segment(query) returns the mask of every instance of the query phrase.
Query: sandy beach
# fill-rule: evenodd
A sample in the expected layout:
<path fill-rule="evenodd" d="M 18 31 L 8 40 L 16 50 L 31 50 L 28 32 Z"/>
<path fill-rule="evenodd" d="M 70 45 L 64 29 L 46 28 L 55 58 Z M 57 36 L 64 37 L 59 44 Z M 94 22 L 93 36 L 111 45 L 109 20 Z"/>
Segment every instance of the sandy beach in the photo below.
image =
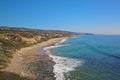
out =
<path fill-rule="evenodd" d="M 23 77 L 27 77 L 33 80 L 55 80 L 53 70 L 53 65 L 55 64 L 52 59 L 48 54 L 40 54 L 40 49 L 46 46 L 49 46 L 54 44 L 62 39 L 63 38 L 54 38 L 56 39 L 51 39 L 45 42 L 39 43 L 35 45 L 33 45 L 29 47 L 23 48 L 19 51 L 16 52 L 13 56 L 12 63 L 8 66 L 10 67 L 6 68 L 6 71 L 18 74 Z"/>

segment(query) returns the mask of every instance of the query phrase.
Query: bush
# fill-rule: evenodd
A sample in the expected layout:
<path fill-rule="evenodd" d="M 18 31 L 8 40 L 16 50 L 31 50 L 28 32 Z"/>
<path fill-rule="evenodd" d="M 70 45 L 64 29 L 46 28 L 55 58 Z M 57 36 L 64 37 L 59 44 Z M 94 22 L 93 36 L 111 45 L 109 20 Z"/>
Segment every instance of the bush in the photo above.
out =
<path fill-rule="evenodd" d="M 13 50 L 17 49 L 18 45 L 15 41 L 13 41 L 5 39 L 0 39 L 0 43 L 2 44 L 1 47 L 6 50 Z"/>
<path fill-rule="evenodd" d="M 1 71 L 0 72 L 0 80 L 32 80 L 26 77 L 22 77 L 17 74 L 8 72 L 3 71 L 5 72 Z"/>

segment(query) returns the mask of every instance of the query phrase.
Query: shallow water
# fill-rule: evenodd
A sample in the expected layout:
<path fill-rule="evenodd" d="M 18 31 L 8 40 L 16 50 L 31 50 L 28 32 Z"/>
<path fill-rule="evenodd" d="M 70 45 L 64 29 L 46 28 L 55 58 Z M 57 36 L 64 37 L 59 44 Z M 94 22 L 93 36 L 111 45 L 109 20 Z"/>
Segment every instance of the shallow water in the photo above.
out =
<path fill-rule="evenodd" d="M 66 78 L 67 79 L 62 79 L 58 78 L 57 80 L 120 80 L 120 35 L 90 35 L 88 36 L 82 36 L 74 38 L 71 38 L 66 41 L 62 43 L 59 44 L 62 45 L 62 46 L 51 48 L 51 50 L 50 50 L 57 64 L 55 66 L 55 70 L 57 69 L 58 71 L 61 67 L 61 65 L 63 66 L 62 69 L 64 71 L 60 73 L 64 75 L 63 76 L 62 78 Z M 66 71 L 65 71 L 66 69 L 64 68 L 68 67 L 71 69 Z M 63 64 L 60 65 L 61 61 Z M 73 67 L 71 66 L 76 65 Z"/>

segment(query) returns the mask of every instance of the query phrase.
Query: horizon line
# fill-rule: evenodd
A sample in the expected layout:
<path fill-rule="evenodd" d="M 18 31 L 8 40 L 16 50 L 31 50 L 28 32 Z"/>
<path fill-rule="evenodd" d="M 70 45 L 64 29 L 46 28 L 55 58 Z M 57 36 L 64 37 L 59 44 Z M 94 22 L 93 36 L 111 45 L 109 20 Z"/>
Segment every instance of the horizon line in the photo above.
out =
<path fill-rule="evenodd" d="M 28 27 L 16 26 L 12 26 L 4 25 L 0 25 L 0 27 L 4 27 L 13 28 L 20 28 L 18 29 L 23 28 L 29 29 L 42 30 L 50 30 L 61 31 L 65 31 L 78 33 L 87 33 L 99 35 L 120 35 L 120 33 L 100 33 L 88 32 L 84 31 L 86 32 L 81 32 L 68 30 L 58 29 L 44 29 L 36 28 Z"/>

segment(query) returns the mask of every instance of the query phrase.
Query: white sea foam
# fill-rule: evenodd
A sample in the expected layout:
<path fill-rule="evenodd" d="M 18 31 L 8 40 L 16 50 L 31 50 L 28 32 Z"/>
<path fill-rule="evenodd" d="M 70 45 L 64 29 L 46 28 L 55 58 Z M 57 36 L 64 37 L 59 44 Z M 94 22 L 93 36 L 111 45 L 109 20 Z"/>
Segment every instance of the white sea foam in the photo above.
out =
<path fill-rule="evenodd" d="M 67 40 L 68 39 L 63 39 L 61 40 L 57 43 L 54 45 L 59 45 Z"/>
<path fill-rule="evenodd" d="M 53 70 L 55 74 L 56 80 L 65 80 L 64 74 L 73 70 L 78 66 L 81 65 L 82 61 L 77 59 L 67 58 L 68 57 L 63 57 L 51 55 L 49 56 L 53 58 L 53 61 L 57 62 L 56 63 L 54 66 L 54 70 Z"/>
<path fill-rule="evenodd" d="M 45 47 L 44 50 L 46 50 L 54 48 L 64 46 L 62 45 L 56 45 L 58 46 L 53 46 Z"/>
<path fill-rule="evenodd" d="M 56 62 L 56 64 L 54 66 L 54 70 L 53 71 L 55 74 L 56 80 L 65 80 L 64 74 L 73 70 L 78 66 L 81 65 L 82 61 L 77 59 L 75 59 L 64 57 L 56 56 L 52 55 L 48 55 L 54 59 L 52 60 Z M 44 50 L 48 53 L 50 53 L 49 49 L 50 49 L 58 47 L 64 46 L 66 45 L 60 45 L 68 39 L 63 39 L 57 43 L 53 46 L 45 47 Z"/>
<path fill-rule="evenodd" d="M 52 49 L 53 48 L 54 48 L 63 46 L 65 46 L 60 44 L 64 42 L 68 39 L 63 39 L 58 42 L 53 46 L 45 47 L 44 50 Z"/>
<path fill-rule="evenodd" d="M 63 39 L 58 43 L 62 43 L 66 41 L 68 39 Z"/>

